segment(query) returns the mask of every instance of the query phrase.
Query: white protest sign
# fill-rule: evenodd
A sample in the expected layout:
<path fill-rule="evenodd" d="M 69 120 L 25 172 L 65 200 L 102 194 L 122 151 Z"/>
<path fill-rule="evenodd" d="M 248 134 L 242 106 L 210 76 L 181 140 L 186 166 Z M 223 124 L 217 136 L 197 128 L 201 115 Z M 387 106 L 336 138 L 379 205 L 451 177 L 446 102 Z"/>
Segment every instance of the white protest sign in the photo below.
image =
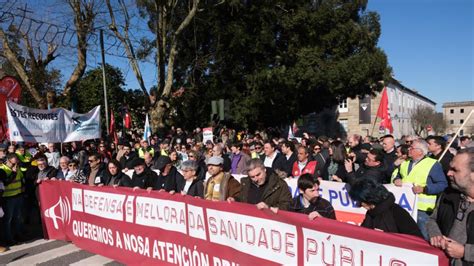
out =
<path fill-rule="evenodd" d="M 77 141 L 100 138 L 100 106 L 96 107 L 86 114 L 78 114 L 62 108 L 55 108 L 50 110 L 46 110 L 31 108 L 19 105 L 13 102 L 6 102 L 10 141 L 29 142 L 48 142 L 55 143 Z"/>
<path fill-rule="evenodd" d="M 211 142 L 215 142 L 213 140 L 213 132 L 212 127 L 207 127 L 209 128 L 203 128 L 203 143 L 206 143 L 209 139 Z"/>

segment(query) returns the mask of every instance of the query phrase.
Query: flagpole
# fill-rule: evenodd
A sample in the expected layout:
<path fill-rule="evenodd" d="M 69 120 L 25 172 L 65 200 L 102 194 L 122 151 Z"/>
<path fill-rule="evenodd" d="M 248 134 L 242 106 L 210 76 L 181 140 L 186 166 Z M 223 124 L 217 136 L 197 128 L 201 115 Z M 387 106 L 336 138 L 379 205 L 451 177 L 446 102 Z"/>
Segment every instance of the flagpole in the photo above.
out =
<path fill-rule="evenodd" d="M 109 135 L 110 137 L 109 126 L 108 106 L 107 97 L 107 89 L 106 80 L 105 61 L 104 45 L 103 36 L 103 30 L 100 30 L 100 41 L 101 51 L 102 63 L 103 83 L 104 100 L 105 104 L 105 108 L 106 124 L 107 135 Z"/>
<path fill-rule="evenodd" d="M 456 139 L 462 129 L 469 120 L 471 116 L 474 112 L 474 110 L 471 110 L 471 111 L 467 117 L 464 121 L 463 123 L 459 128 L 456 133 L 451 140 L 439 158 L 438 161 L 441 161 L 444 156 L 447 152 L 451 146 L 452 144 Z"/>
<path fill-rule="evenodd" d="M 376 114 L 374 121 L 372 130 L 370 136 L 371 138 L 373 136 L 374 128 L 375 130 L 376 122 L 378 117 Z"/>

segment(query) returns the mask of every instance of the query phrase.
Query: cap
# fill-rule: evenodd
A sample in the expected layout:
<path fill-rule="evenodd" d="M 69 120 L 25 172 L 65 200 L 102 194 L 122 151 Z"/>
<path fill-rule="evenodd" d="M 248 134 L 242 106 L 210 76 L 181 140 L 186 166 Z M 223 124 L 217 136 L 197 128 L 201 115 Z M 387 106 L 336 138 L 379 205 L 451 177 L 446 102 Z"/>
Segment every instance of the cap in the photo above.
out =
<path fill-rule="evenodd" d="M 209 158 L 206 163 L 208 165 L 223 165 L 224 161 L 222 157 L 214 156 L 213 156 Z"/>
<path fill-rule="evenodd" d="M 167 164 L 171 164 L 172 163 L 171 159 L 167 156 L 160 156 L 155 163 L 155 167 L 160 170 L 164 168 Z"/>

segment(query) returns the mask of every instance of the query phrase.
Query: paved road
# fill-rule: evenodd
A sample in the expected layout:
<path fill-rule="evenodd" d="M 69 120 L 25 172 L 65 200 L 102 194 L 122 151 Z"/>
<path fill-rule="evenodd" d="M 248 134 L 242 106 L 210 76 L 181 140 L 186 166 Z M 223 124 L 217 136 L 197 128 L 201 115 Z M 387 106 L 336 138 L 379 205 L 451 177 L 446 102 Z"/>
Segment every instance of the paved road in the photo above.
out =
<path fill-rule="evenodd" d="M 96 265 L 119 266 L 123 265 L 111 259 L 85 251 L 68 242 L 63 241 L 39 239 L 23 244 L 11 247 L 9 251 L 0 254 L 0 265 L 10 265 L 14 266 L 33 265 L 50 266 L 67 265 L 71 265 L 75 266 L 80 265 Z"/>

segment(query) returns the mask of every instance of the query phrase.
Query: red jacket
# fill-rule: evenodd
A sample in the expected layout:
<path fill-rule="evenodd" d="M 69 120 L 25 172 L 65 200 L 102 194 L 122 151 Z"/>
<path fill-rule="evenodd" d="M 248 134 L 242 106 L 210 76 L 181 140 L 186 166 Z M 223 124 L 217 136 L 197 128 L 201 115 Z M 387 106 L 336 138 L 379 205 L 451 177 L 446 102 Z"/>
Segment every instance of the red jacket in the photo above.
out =
<path fill-rule="evenodd" d="M 313 177 L 315 174 L 317 163 L 317 161 L 309 161 L 305 166 L 301 172 L 298 166 L 298 161 L 295 161 L 293 165 L 292 172 L 292 176 L 294 177 L 298 177 L 302 175 L 303 174 L 310 173 Z"/>

